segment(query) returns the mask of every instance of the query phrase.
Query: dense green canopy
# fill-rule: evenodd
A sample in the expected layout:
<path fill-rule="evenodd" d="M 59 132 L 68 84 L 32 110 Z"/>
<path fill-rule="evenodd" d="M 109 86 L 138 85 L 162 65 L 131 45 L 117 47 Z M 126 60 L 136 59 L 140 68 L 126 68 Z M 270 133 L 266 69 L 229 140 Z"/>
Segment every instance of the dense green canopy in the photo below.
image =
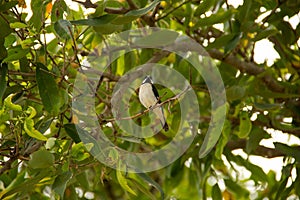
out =
<path fill-rule="evenodd" d="M 143 0 L 95 1 L 34 0 L 28 5 L 23 1 L 0 0 L 0 199 L 184 199 L 288 199 L 300 199 L 300 144 L 295 144 L 300 138 L 300 50 L 299 0 L 245 0 L 233 5 L 228 0 L 181 0 L 153 1 Z M 170 129 L 144 138 L 132 136 L 135 125 L 124 131 L 121 121 L 130 121 L 139 126 L 152 125 L 150 111 L 145 109 L 138 100 L 138 87 L 145 75 L 135 69 L 156 62 L 160 69 L 170 69 L 178 71 L 191 87 L 176 90 L 158 83 L 161 79 L 174 85 L 183 83 L 169 75 L 167 71 L 155 79 Z M 133 166 L 128 165 L 124 156 L 113 147 L 103 148 L 104 143 L 112 144 L 128 152 L 143 153 L 158 150 L 175 141 L 176 133 L 185 130 L 182 140 L 187 140 L 189 133 L 194 137 L 182 154 L 162 168 L 138 173 L 132 173 Z M 283 162 L 281 173 L 277 174 L 273 171 L 266 173 L 263 169 L 267 162 L 258 165 L 251 162 L 252 155 L 269 159 L 280 157 Z M 129 110 L 129 116 L 119 116 L 120 107 L 113 111 L 114 106 L 124 101 L 118 95 L 120 81 L 135 82 L 130 87 L 128 100 L 122 109 Z M 202 63 L 194 69 L 192 51 L 197 45 L 205 47 L 199 51 Z M 195 42 L 194 46 L 187 42 L 182 44 L 185 54 L 169 51 L 186 38 Z M 266 146 L 264 141 L 287 134 L 295 143 L 283 139 Z M 169 161 L 165 155 L 182 150 L 173 145 L 174 149 L 160 154 L 160 164 Z M 151 31 L 152 37 L 145 29 L 130 37 L 132 30 L 148 27 L 162 28 Z M 195 97 L 198 108 L 183 103 L 186 97 Z M 271 51 L 276 53 L 274 60 L 259 61 L 257 57 L 266 57 Z M 122 46 L 124 42 L 141 47 L 128 51 Z M 109 46 L 123 53 L 102 57 L 110 51 Z M 92 128 L 96 123 L 110 143 L 103 139 L 98 130 Z M 257 49 L 261 43 L 272 45 L 263 49 Z M 104 164 L 100 158 L 102 153 L 108 153 Z M 182 119 L 182 113 L 190 117 L 190 121 Z M 244 154 L 236 154 L 237 149 L 243 150 Z M 111 37 L 123 39 L 111 42 Z M 151 159 L 145 158 L 144 162 L 151 164 Z M 77 126 L 86 120 L 86 126 Z M 93 96 L 92 101 L 82 98 Z M 223 82 L 217 82 L 219 74 Z M 92 107 L 92 113 L 84 112 Z M 96 60 L 97 67 L 91 67 Z M 217 90 L 211 90 L 210 84 Z M 107 64 L 107 69 L 100 67 Z M 90 89 L 95 94 L 89 95 Z M 188 96 L 190 90 L 194 95 Z"/>

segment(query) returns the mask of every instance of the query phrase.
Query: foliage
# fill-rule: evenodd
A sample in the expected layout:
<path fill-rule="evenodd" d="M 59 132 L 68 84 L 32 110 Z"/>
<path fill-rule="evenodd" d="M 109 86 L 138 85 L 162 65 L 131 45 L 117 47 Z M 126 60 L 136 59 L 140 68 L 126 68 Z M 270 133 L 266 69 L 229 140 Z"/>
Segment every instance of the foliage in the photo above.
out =
<path fill-rule="evenodd" d="M 300 137 L 300 84 L 299 23 L 295 29 L 286 20 L 299 13 L 300 2 L 296 0 L 273 1 L 245 0 L 241 6 L 234 7 L 223 0 L 181 0 L 153 1 L 141 0 L 99 1 L 93 4 L 89 1 L 72 3 L 80 5 L 78 12 L 69 7 L 64 0 L 47 1 L 33 0 L 29 6 L 22 0 L 16 1 L 0 0 L 0 99 L 0 199 L 91 199 L 205 199 L 209 197 L 214 199 L 248 199 L 254 197 L 258 199 L 285 199 L 291 196 L 300 198 L 300 147 L 276 142 L 273 149 L 261 145 L 261 140 L 273 137 L 267 130 L 281 131 L 291 136 Z M 79 123 L 71 111 L 72 93 L 75 79 L 87 55 L 102 42 L 115 33 L 147 26 L 155 26 L 184 33 L 205 47 L 221 74 L 226 88 L 227 100 L 227 116 L 220 139 L 211 152 L 203 158 L 199 158 L 199 151 L 204 138 L 204 134 L 198 134 L 190 147 L 180 158 L 170 165 L 158 171 L 134 174 L 109 168 L 97 161 L 89 152 L 92 147 L 81 142 L 74 124 Z M 125 54 L 112 63 L 110 70 L 104 73 L 105 83 L 99 86 L 96 97 L 95 107 L 105 134 L 118 146 L 129 151 L 134 149 L 142 151 L 144 145 L 151 149 L 156 149 L 172 139 L 173 135 L 164 132 L 144 140 L 126 137 L 112 120 L 112 126 L 107 126 L 107 119 L 111 119 L 110 100 L 113 89 L 120 77 L 133 68 L 154 58 L 158 50 L 143 49 Z M 156 61 L 160 63 L 171 66 L 189 79 L 197 96 L 201 113 L 201 123 L 198 128 L 203 133 L 207 131 L 211 114 L 210 105 L 210 97 L 205 83 L 199 74 L 191 72 L 187 63 L 176 55 L 168 54 Z M 276 179 L 274 172 L 265 173 L 260 166 L 255 165 L 247 159 L 251 154 L 269 158 L 283 156 L 284 164 L 280 178 Z M 266 62 L 259 64 L 254 59 L 254 47 L 261 39 L 266 39 L 272 43 L 280 58 L 270 65 Z M 169 105 L 168 124 L 175 131 L 180 116 L 177 103 Z M 135 95 L 132 99 L 131 113 L 139 113 L 142 109 Z M 234 176 L 238 173 L 237 165 L 251 172 L 249 177 Z M 136 119 L 137 123 L 147 124 L 148 117 L 144 115 Z M 247 157 L 232 154 L 234 149 L 243 149 Z M 31 8 L 32 17 L 23 10 L 26 6 Z M 83 11 L 88 8 L 93 11 L 89 16 Z M 172 96 L 162 96 L 164 101 Z M 159 87 L 161 95 L 164 89 Z"/>

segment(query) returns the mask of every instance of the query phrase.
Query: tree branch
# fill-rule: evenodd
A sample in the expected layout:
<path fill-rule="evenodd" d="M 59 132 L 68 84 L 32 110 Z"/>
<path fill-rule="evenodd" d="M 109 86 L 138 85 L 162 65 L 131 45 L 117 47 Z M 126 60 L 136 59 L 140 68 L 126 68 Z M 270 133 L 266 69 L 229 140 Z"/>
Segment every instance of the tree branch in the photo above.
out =
<path fill-rule="evenodd" d="M 134 119 L 143 115 L 146 113 L 147 113 L 152 110 L 165 104 L 172 101 L 177 100 L 192 87 L 189 86 L 187 87 L 182 91 L 173 97 L 170 98 L 160 103 L 159 104 L 157 100 L 157 103 L 155 105 L 143 111 L 132 116 L 121 118 L 119 118 L 115 119 L 117 118 L 106 119 L 102 120 L 103 123 L 112 122 L 112 121 L 121 120 L 127 120 Z"/>
<path fill-rule="evenodd" d="M 253 152 L 250 152 L 250 154 L 256 155 L 268 158 L 280 157 L 281 156 L 287 156 L 282 152 L 273 148 L 270 148 L 262 146 L 258 146 Z M 246 139 L 240 139 L 236 141 L 229 141 L 225 147 L 231 151 L 237 149 L 241 149 L 245 150 L 247 141 Z"/>
<path fill-rule="evenodd" d="M 265 72 L 265 70 L 261 67 L 260 67 L 253 63 L 240 60 L 234 56 L 233 55 L 229 55 L 225 57 L 223 53 L 215 49 L 213 49 L 208 51 L 208 52 L 212 58 L 219 60 L 233 66 L 234 67 L 238 69 L 242 72 L 245 72 L 251 75 L 255 75 L 256 76 Z M 261 78 L 262 80 L 266 85 L 269 89 L 275 92 L 282 92 L 284 91 L 284 87 L 279 84 L 273 77 L 267 74 L 264 74 Z"/>

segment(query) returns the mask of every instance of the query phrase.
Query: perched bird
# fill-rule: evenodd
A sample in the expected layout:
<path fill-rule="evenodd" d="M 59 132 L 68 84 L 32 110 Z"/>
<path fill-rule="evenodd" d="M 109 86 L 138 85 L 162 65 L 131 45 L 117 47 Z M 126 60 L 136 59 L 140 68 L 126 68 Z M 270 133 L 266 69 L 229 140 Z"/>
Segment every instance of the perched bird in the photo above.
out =
<path fill-rule="evenodd" d="M 161 102 L 159 98 L 159 95 L 157 90 L 153 84 L 153 82 L 150 76 L 146 76 L 141 85 L 139 91 L 139 99 L 143 106 L 147 108 L 147 109 L 152 107 Z M 163 110 L 161 106 L 153 108 L 153 112 L 156 114 L 160 121 L 164 130 L 168 132 L 169 128 L 165 118 Z"/>

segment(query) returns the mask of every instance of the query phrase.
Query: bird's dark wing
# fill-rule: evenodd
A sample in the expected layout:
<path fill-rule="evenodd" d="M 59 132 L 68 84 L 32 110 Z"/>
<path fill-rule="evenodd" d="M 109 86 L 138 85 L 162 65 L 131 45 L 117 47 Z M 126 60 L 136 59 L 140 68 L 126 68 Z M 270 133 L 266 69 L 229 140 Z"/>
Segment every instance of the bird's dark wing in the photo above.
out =
<path fill-rule="evenodd" d="M 152 90 L 157 100 L 158 99 L 159 99 L 159 94 L 155 86 L 152 84 Z M 160 103 L 161 102 L 160 99 L 158 102 Z"/>

